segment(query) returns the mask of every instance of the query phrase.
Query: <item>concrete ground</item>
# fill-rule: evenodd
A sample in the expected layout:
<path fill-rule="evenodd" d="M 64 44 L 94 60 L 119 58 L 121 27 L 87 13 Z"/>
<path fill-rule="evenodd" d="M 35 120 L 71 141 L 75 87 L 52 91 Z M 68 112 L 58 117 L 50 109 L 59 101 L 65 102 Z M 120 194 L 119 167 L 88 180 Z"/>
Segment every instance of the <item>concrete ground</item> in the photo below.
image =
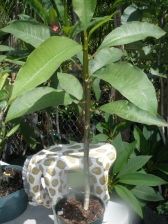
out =
<path fill-rule="evenodd" d="M 54 224 L 54 220 L 53 216 L 52 211 L 51 209 L 47 209 L 41 206 L 36 206 L 32 204 L 29 203 L 29 204 L 25 212 L 20 216 L 14 220 L 4 223 L 5 224 Z M 119 203 L 113 202 L 109 202 L 108 204 L 105 212 L 103 224 L 130 224 L 130 216 L 129 211 L 127 207 Z"/>

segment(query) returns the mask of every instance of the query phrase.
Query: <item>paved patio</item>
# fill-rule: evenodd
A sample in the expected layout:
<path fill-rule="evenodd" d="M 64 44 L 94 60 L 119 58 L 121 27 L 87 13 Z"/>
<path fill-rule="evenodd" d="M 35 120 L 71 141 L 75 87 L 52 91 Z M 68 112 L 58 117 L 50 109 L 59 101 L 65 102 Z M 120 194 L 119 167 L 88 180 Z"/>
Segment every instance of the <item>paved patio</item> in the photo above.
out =
<path fill-rule="evenodd" d="M 20 216 L 14 220 L 4 223 L 5 224 L 53 224 L 54 222 L 53 214 L 51 209 L 47 209 L 41 206 L 37 206 L 31 203 L 30 202 L 25 212 Z M 130 215 L 127 207 L 119 203 L 109 202 L 108 204 L 105 212 L 103 224 L 129 224 L 131 223 L 130 219 Z"/>

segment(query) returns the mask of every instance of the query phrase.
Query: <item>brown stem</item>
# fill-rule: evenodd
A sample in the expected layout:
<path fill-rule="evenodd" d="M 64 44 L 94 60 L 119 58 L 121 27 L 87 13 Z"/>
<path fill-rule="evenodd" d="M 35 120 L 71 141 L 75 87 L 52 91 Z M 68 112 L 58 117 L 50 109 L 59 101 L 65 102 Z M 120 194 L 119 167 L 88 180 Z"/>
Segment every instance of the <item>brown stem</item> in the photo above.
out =
<path fill-rule="evenodd" d="M 83 80 L 84 98 L 84 166 L 85 184 L 85 194 L 84 205 L 84 209 L 87 210 L 89 206 L 90 189 L 89 172 L 89 148 L 90 130 L 90 106 L 91 102 L 90 97 L 90 79 L 88 65 L 89 61 L 88 60 L 88 36 L 87 31 L 84 31 L 84 35 L 83 52 Z"/>

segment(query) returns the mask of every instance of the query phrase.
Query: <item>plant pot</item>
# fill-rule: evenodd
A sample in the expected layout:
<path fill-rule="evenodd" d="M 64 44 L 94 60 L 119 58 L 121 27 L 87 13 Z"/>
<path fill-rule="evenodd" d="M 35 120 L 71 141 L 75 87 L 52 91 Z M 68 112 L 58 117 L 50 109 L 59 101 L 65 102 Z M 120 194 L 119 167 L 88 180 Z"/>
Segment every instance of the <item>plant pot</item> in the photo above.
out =
<path fill-rule="evenodd" d="M 68 195 L 64 197 L 58 201 L 55 207 L 55 211 L 57 222 L 59 224 L 65 224 L 67 223 L 63 217 L 59 215 L 58 216 L 59 211 L 62 211 L 62 203 L 63 205 L 67 201 L 70 196 L 71 195 Z M 98 218 L 93 221 L 89 222 L 86 223 L 88 224 L 102 224 L 103 220 L 104 213 L 105 209 L 105 206 L 101 199 L 94 195 L 91 195 L 90 198 L 97 201 L 101 204 L 102 210 L 102 214 Z M 82 193 L 78 193 L 80 194 L 75 194 L 75 198 L 83 204 L 84 194 Z M 80 224 L 79 220 L 74 223 L 78 223 Z M 81 218 L 77 217 L 77 220 Z M 73 209 L 71 211 L 73 214 Z M 70 223 L 69 221 L 68 223 Z M 83 223 L 85 223 L 84 221 Z"/>
<path fill-rule="evenodd" d="M 0 223 L 3 223 L 11 220 L 16 218 L 17 217 L 22 213 L 24 212 L 27 207 L 28 202 L 28 198 L 26 193 L 25 193 L 24 189 L 20 189 L 22 190 L 17 190 L 17 191 L 10 194 L 6 196 L 0 198 Z M 13 165 L 10 165 L 8 166 L 17 170 L 22 171 L 22 167 Z"/>

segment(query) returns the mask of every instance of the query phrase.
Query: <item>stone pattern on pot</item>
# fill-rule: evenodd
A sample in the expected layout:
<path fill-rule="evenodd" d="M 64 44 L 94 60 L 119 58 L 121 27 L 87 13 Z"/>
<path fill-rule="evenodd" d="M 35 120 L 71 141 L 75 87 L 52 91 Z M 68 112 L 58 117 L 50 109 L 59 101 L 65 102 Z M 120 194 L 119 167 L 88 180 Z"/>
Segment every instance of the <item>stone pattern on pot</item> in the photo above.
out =
<path fill-rule="evenodd" d="M 67 171 L 83 170 L 83 143 L 74 143 L 76 144 L 58 145 L 54 145 L 47 149 L 44 149 L 39 152 L 31 157 L 28 161 L 26 161 L 23 169 L 24 171 L 24 181 L 28 184 L 29 192 L 33 200 L 39 204 L 43 205 L 49 208 L 56 204 L 56 203 L 63 195 L 67 194 L 69 189 L 67 185 Z M 106 202 L 109 200 L 108 185 L 107 186 L 109 169 L 116 158 L 116 151 L 114 147 L 110 144 L 98 143 L 100 144 L 90 144 L 90 151 L 89 166 L 91 178 L 92 186 L 92 193 L 99 197 Z"/>

